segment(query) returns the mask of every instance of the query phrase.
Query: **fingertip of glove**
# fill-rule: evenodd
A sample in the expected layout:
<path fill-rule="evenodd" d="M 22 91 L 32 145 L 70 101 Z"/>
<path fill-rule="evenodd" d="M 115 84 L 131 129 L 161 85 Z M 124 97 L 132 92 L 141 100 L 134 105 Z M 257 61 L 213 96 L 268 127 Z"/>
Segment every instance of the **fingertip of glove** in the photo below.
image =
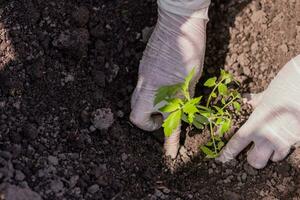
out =
<path fill-rule="evenodd" d="M 271 158 L 272 161 L 274 162 L 278 162 L 284 159 L 290 152 L 290 148 L 286 148 L 288 149 L 280 150 L 275 151 Z"/>
<path fill-rule="evenodd" d="M 129 119 L 133 124 L 141 129 L 145 130 L 146 131 L 152 131 L 156 130 L 160 128 L 162 124 L 162 116 L 156 115 L 149 115 L 147 114 L 141 115 L 135 111 L 132 111 L 130 114 Z"/>
<path fill-rule="evenodd" d="M 267 162 L 257 162 L 247 158 L 247 160 L 250 166 L 251 166 L 256 169 L 260 169 L 264 168 L 267 164 Z"/>
<path fill-rule="evenodd" d="M 215 158 L 215 160 L 222 163 L 226 163 L 233 159 L 232 157 L 228 157 L 223 154 L 225 153 L 222 153 L 219 157 Z"/>

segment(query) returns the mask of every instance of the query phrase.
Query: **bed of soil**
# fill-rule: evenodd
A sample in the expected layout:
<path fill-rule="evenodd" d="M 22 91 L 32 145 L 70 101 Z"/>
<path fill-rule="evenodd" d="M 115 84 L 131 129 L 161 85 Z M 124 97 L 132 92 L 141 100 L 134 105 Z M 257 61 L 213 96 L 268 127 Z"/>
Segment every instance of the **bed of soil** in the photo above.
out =
<path fill-rule="evenodd" d="M 156 0 L 117 0 L 113 1 L 99 0 L 12 0 L 8 1 L 0 0 L 0 200 L 15 200 L 64 199 L 68 200 L 111 199 L 152 199 L 226 199 L 230 200 L 249 199 L 273 200 L 278 199 L 300 199 L 300 152 L 297 148 L 286 160 L 278 163 L 270 163 L 262 170 L 256 170 L 247 164 L 245 152 L 235 160 L 225 165 L 206 159 L 196 150 L 203 137 L 198 134 L 186 136 L 177 159 L 171 161 L 163 156 L 162 145 L 162 131 L 147 133 L 133 126 L 128 119 L 130 111 L 130 96 L 136 84 L 138 65 L 147 41 L 147 36 L 156 22 L 157 10 Z M 233 73 L 242 84 L 241 92 L 260 92 L 264 89 L 284 64 L 293 57 L 300 53 L 300 0 L 214 0 L 210 9 L 210 21 L 208 25 L 205 76 L 217 75 L 221 67 Z M 92 123 L 95 111 L 98 111 L 99 126 L 110 126 L 107 130 L 96 130 Z M 251 109 L 245 107 L 239 122 L 245 121 Z"/>

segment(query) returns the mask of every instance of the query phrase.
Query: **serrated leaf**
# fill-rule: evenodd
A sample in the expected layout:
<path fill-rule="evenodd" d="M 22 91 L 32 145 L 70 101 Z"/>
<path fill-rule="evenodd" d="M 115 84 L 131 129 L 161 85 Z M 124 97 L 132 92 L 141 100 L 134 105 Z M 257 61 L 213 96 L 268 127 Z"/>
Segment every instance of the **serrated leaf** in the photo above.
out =
<path fill-rule="evenodd" d="M 183 91 L 186 91 L 187 92 L 189 88 L 190 82 L 192 79 L 195 73 L 195 69 L 194 67 L 185 79 L 185 81 L 182 87 Z"/>
<path fill-rule="evenodd" d="M 183 107 L 183 111 L 188 114 L 191 113 L 195 113 L 199 111 L 195 105 L 191 104 L 185 104 Z"/>
<path fill-rule="evenodd" d="M 199 112 L 199 111 L 195 104 L 198 104 L 201 99 L 201 97 L 197 98 L 195 98 L 189 101 L 184 105 L 182 109 L 184 110 L 182 111 L 188 115 L 188 119 L 189 123 L 192 123 L 194 118 L 194 114 L 198 112 Z"/>
<path fill-rule="evenodd" d="M 239 99 L 240 97 L 241 99 L 241 96 L 239 92 L 235 90 L 232 92 L 232 96 Z"/>
<path fill-rule="evenodd" d="M 226 73 L 226 71 L 222 69 L 220 70 L 221 76 L 222 78 Z"/>
<path fill-rule="evenodd" d="M 217 154 L 211 150 L 207 147 L 205 146 L 201 146 L 200 148 L 202 151 L 206 156 L 206 158 L 214 158 L 218 157 L 218 154 Z"/>
<path fill-rule="evenodd" d="M 233 104 L 234 108 L 238 111 L 240 111 L 241 107 L 240 103 L 236 102 L 233 102 Z"/>
<path fill-rule="evenodd" d="M 184 113 L 182 113 L 181 119 L 185 122 L 190 124 L 190 121 L 189 123 L 188 118 L 186 114 Z"/>
<path fill-rule="evenodd" d="M 226 78 L 225 80 L 225 84 L 228 84 L 232 82 L 232 79 L 230 78 Z"/>
<path fill-rule="evenodd" d="M 212 87 L 216 85 L 216 83 L 217 77 L 211 77 L 213 78 L 209 78 L 204 84 L 204 86 L 208 87 Z"/>
<path fill-rule="evenodd" d="M 219 119 L 218 117 L 215 123 L 217 125 L 223 124 L 222 123 L 223 121 L 221 117 Z"/>
<path fill-rule="evenodd" d="M 159 109 L 162 112 L 172 112 L 178 109 L 180 109 L 182 103 L 183 103 L 181 99 L 175 98 L 177 99 L 171 99 L 168 103 L 168 104 Z"/>
<path fill-rule="evenodd" d="M 223 134 L 229 130 L 231 126 L 231 121 L 232 120 L 228 119 L 224 121 L 221 126 L 220 131 L 221 136 L 223 136 Z"/>
<path fill-rule="evenodd" d="M 213 141 L 208 141 L 210 142 L 207 142 L 205 146 L 208 146 L 209 147 L 213 145 Z"/>
<path fill-rule="evenodd" d="M 180 88 L 181 88 L 182 84 L 174 84 L 176 85 L 163 86 L 158 89 L 155 95 L 154 104 L 154 106 L 161 102 L 162 101 L 166 100 L 167 99 L 173 98 L 173 97 Z"/>
<path fill-rule="evenodd" d="M 226 85 L 222 83 L 221 82 L 218 86 L 218 90 L 219 94 L 223 95 L 227 95 L 228 89 Z"/>
<path fill-rule="evenodd" d="M 205 157 L 211 159 L 219 157 L 219 153 L 215 153 L 212 155 L 208 155 Z"/>
<path fill-rule="evenodd" d="M 167 117 L 162 126 L 164 129 L 164 133 L 166 137 L 169 137 L 175 129 L 179 126 L 181 118 L 182 113 L 181 110 L 176 110 L 178 111 L 173 112 Z"/>
<path fill-rule="evenodd" d="M 217 149 L 220 150 L 221 150 L 224 145 L 225 145 L 223 141 L 219 141 L 217 145 Z"/>
<path fill-rule="evenodd" d="M 198 129 L 203 129 L 204 127 L 202 124 L 195 120 L 193 120 L 192 124 Z"/>
<path fill-rule="evenodd" d="M 195 105 L 199 103 L 202 98 L 202 96 L 196 98 L 194 98 L 187 102 L 187 103 Z"/>
<path fill-rule="evenodd" d="M 224 113 L 224 111 L 220 108 L 217 106 L 213 106 L 213 108 L 215 108 L 219 114 L 223 115 Z"/>
<path fill-rule="evenodd" d="M 232 79 L 232 75 L 224 70 L 221 69 L 221 79 Z"/>
<path fill-rule="evenodd" d="M 209 116 L 214 113 L 210 112 L 209 112 L 205 110 L 199 110 L 199 113 L 205 117 L 208 117 L 206 118 L 211 117 Z"/>
<path fill-rule="evenodd" d="M 218 95 L 214 92 L 210 94 L 212 95 L 211 96 L 214 98 L 218 97 L 216 96 Z"/>
<path fill-rule="evenodd" d="M 213 112 L 210 108 L 200 105 L 196 105 L 198 106 L 196 107 L 204 110 L 210 113 L 214 113 Z"/>
<path fill-rule="evenodd" d="M 207 117 L 197 114 L 195 114 L 195 116 L 194 120 L 204 125 L 207 125 L 209 122 L 207 118 Z"/>
<path fill-rule="evenodd" d="M 221 102 L 224 106 L 226 103 L 226 102 L 225 98 L 223 98 L 222 97 Z"/>

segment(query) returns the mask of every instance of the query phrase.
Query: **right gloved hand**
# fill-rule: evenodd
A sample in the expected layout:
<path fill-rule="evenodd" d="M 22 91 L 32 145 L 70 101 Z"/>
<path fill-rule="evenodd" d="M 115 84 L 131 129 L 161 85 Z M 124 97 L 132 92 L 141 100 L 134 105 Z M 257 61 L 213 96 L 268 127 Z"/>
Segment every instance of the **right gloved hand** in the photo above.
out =
<path fill-rule="evenodd" d="M 272 81 L 266 90 L 259 95 L 254 97 L 252 101 L 255 105 L 255 109 L 245 124 L 240 129 L 230 140 L 221 153 L 221 155 L 218 159 L 219 161 L 226 162 L 232 159 L 251 143 L 253 142 L 252 146 L 247 155 L 247 159 L 249 164 L 256 168 L 261 168 L 265 167 L 269 159 L 275 162 L 284 159 L 288 154 L 292 146 L 298 146 L 300 143 L 300 55 L 299 55 L 286 64 Z"/>
<path fill-rule="evenodd" d="M 174 84 L 183 82 L 185 78 L 195 66 L 195 76 L 191 82 L 191 93 L 193 94 L 194 88 L 201 75 L 203 66 L 205 50 L 206 36 L 206 26 L 207 20 L 203 19 L 176 15 L 163 10 L 159 10 L 158 21 L 145 50 L 139 68 L 139 73 L 138 82 L 131 99 L 131 107 L 132 111 L 130 115 L 130 121 L 140 128 L 148 131 L 152 131 L 161 127 L 163 119 L 162 116 L 152 115 L 158 112 L 157 108 L 154 108 L 154 97 L 157 90 L 162 86 Z M 170 155 L 173 159 L 176 157 L 179 146 L 180 126 L 171 136 L 165 139 L 165 146 L 166 155 Z"/>

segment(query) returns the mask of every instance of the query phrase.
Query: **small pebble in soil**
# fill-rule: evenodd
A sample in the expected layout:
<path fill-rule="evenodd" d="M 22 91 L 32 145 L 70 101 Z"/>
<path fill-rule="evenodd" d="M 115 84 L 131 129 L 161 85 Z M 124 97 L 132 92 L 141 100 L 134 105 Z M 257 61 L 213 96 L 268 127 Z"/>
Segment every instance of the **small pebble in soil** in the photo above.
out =
<path fill-rule="evenodd" d="M 128 155 L 126 153 L 122 153 L 121 157 L 122 161 L 126 161 L 128 159 Z"/>
<path fill-rule="evenodd" d="M 241 179 L 244 183 L 245 182 L 247 178 L 247 174 L 246 173 L 242 173 Z"/>
<path fill-rule="evenodd" d="M 225 191 L 223 195 L 224 195 L 224 200 L 240 200 L 241 198 L 242 197 L 238 194 L 234 192 L 229 191 Z"/>
<path fill-rule="evenodd" d="M 95 184 L 93 185 L 88 188 L 88 192 L 92 194 L 93 194 L 99 191 L 99 185 L 97 184 Z"/>
<path fill-rule="evenodd" d="M 77 183 L 79 179 L 79 176 L 77 175 L 75 175 L 71 177 L 69 183 L 71 188 L 73 188 Z"/>
<path fill-rule="evenodd" d="M 87 24 L 89 20 L 89 12 L 88 8 L 87 8 L 83 6 L 82 6 L 78 8 L 72 13 L 72 16 L 74 20 L 79 26 L 83 26 Z"/>
<path fill-rule="evenodd" d="M 59 180 L 53 180 L 52 182 L 51 180 L 50 186 L 51 190 L 55 193 L 57 193 L 55 194 L 59 193 L 63 192 L 64 188 L 63 182 Z"/>
<path fill-rule="evenodd" d="M 38 135 L 38 132 L 36 126 L 33 124 L 28 123 L 24 125 L 23 129 L 23 133 L 25 138 L 34 140 Z"/>
<path fill-rule="evenodd" d="M 8 184 L 1 184 L 0 194 L 1 194 L 0 197 L 1 199 L 14 200 L 42 200 L 41 196 L 37 193 L 33 191 L 28 187 L 24 188 L 19 187 L 19 186 Z"/>
<path fill-rule="evenodd" d="M 50 156 L 52 155 L 48 156 L 48 160 L 50 164 L 54 165 L 58 165 L 58 158 L 54 156 Z"/>
<path fill-rule="evenodd" d="M 23 181 L 25 178 L 25 176 L 23 172 L 19 170 L 16 170 L 15 173 L 15 179 L 18 181 Z"/>
<path fill-rule="evenodd" d="M 109 128 L 113 123 L 114 122 L 114 118 L 113 113 L 112 113 L 110 108 L 102 108 L 98 109 L 92 113 L 91 121 L 96 128 L 100 130 L 104 130 Z"/>
<path fill-rule="evenodd" d="M 247 163 L 245 163 L 243 167 L 247 174 L 250 175 L 254 176 L 258 174 L 258 171 L 251 166 Z"/>

